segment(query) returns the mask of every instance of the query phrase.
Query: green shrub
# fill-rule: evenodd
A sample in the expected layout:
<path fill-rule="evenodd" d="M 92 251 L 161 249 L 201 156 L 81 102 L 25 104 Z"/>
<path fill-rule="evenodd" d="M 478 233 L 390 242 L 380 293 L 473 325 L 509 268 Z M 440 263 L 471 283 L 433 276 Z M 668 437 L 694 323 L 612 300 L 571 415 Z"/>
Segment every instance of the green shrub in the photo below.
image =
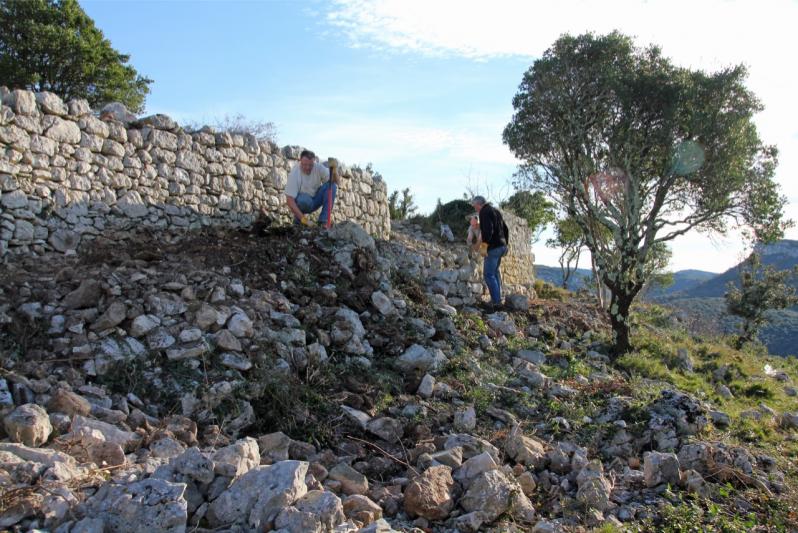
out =
<path fill-rule="evenodd" d="M 564 289 L 552 285 L 540 279 L 536 279 L 533 285 L 538 298 L 552 300 L 565 301 L 570 297 L 571 293 Z"/>

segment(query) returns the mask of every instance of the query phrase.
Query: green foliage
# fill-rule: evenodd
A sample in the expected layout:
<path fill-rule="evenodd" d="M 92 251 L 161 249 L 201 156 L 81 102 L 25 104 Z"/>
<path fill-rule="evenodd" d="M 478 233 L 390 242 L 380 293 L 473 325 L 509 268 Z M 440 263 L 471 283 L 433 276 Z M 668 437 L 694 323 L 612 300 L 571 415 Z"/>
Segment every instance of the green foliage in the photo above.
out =
<path fill-rule="evenodd" d="M 610 308 L 617 353 L 630 350 L 628 317 L 632 301 L 652 275 L 650 258 L 656 246 L 696 228 L 724 233 L 734 224 L 744 224 L 753 238 L 771 240 L 779 237 L 788 224 L 781 219 L 786 199 L 780 196 L 773 175 L 776 163 L 776 149 L 762 143 L 751 117 L 762 108 L 753 93 L 745 87 L 746 69 L 736 65 L 711 74 L 674 66 L 657 47 L 636 48 L 630 38 L 616 32 L 606 35 L 563 36 L 528 70 L 513 101 L 515 112 L 502 137 L 523 164 L 518 175 L 518 185 L 545 192 L 578 224 L 612 298 Z"/>
<path fill-rule="evenodd" d="M 774 397 L 774 393 L 770 387 L 764 384 L 755 383 L 747 386 L 743 388 L 740 392 L 744 395 L 750 398 L 765 399 L 770 399 Z"/>
<path fill-rule="evenodd" d="M 559 248 L 561 252 L 558 260 L 562 275 L 562 288 L 567 289 L 569 280 L 578 267 L 579 260 L 583 249 L 585 245 L 584 235 L 580 227 L 573 218 L 567 217 L 556 221 L 554 237 L 548 240 L 546 244 L 550 247 Z"/>
<path fill-rule="evenodd" d="M 752 513 L 745 515 L 729 512 L 711 501 L 692 496 L 680 497 L 671 496 L 675 501 L 673 505 L 667 504 L 660 508 L 659 523 L 650 530 L 662 533 L 702 533 L 706 532 L 739 533 L 747 533 L 758 524 L 757 516 Z M 729 496 L 729 490 L 722 486 L 721 489 L 727 491 L 725 498 Z"/>
<path fill-rule="evenodd" d="M 440 228 L 440 224 L 447 224 L 451 229 L 456 239 L 461 240 L 465 240 L 468 230 L 468 224 L 467 217 L 475 213 L 473 206 L 466 200 L 457 199 L 443 204 L 439 199 L 434 211 L 428 216 L 420 219 L 422 227 L 427 231 L 437 234 Z"/>
<path fill-rule="evenodd" d="M 628 371 L 633 374 L 652 379 L 666 379 L 670 376 L 667 368 L 661 360 L 653 358 L 648 355 L 636 352 L 630 352 L 619 357 L 616 361 L 618 367 Z"/>
<path fill-rule="evenodd" d="M 38 91 L 51 91 L 64 99 L 85 98 L 93 106 L 114 101 L 120 102 L 135 113 L 143 112 L 145 97 L 149 91 L 150 79 L 140 76 L 134 68 L 128 64 L 129 56 L 116 51 L 75 0 L 5 0 L 0 3 L 0 80 L 11 88 L 23 88 Z"/>
<path fill-rule="evenodd" d="M 520 190 L 511 196 L 505 201 L 500 203 L 500 208 L 508 210 L 526 221 L 536 241 L 540 234 L 546 226 L 554 222 L 556 217 L 554 203 L 546 199 L 545 195 L 541 191 L 532 192 L 525 190 Z"/>
<path fill-rule="evenodd" d="M 394 190 L 389 197 L 389 211 L 391 220 L 405 220 L 413 215 L 416 211 L 418 207 L 414 204 L 414 200 L 409 188 L 406 188 L 401 191 L 402 197 L 399 199 L 399 190 Z"/>
<path fill-rule="evenodd" d="M 544 299 L 564 301 L 568 299 L 571 293 L 567 290 L 556 287 L 540 279 L 536 279 L 533 285 L 538 298 Z"/>
<path fill-rule="evenodd" d="M 798 275 L 798 269 L 777 271 L 771 266 L 763 267 L 759 254 L 754 253 L 745 261 L 745 268 L 740 271 L 740 289 L 730 282 L 726 296 L 727 311 L 732 315 L 737 316 L 743 320 L 737 344 L 738 349 L 744 344 L 755 339 L 759 331 L 767 320 L 766 311 L 786 309 L 798 303 L 798 296 L 794 287 L 788 283 L 789 279 Z"/>

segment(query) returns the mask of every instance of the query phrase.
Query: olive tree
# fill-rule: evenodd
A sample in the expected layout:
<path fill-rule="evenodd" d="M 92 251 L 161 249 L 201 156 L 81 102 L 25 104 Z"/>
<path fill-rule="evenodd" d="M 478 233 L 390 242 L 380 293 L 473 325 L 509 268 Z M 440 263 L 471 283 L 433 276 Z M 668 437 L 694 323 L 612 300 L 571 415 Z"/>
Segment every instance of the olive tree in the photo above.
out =
<path fill-rule="evenodd" d="M 554 231 L 554 236 L 547 241 L 547 246 L 560 249 L 560 255 L 558 259 L 561 271 L 562 279 L 561 287 L 568 290 L 568 283 L 572 275 L 578 267 L 580 257 L 584 247 L 584 236 L 580 227 L 570 218 L 567 217 L 556 221 Z"/>
<path fill-rule="evenodd" d="M 500 208 L 508 210 L 526 221 L 532 235 L 532 244 L 536 243 L 545 228 L 556 220 L 555 207 L 553 203 L 546 199 L 544 194 L 539 191 L 532 193 L 525 190 L 521 190 L 516 192 L 506 200 L 500 203 Z"/>
<path fill-rule="evenodd" d="M 795 287 L 789 284 L 790 280 L 798 276 L 798 265 L 791 270 L 777 270 L 769 265 L 763 267 L 760 255 L 753 252 L 740 268 L 740 288 L 730 281 L 725 295 L 727 310 L 730 314 L 741 318 L 740 333 L 736 341 L 736 347 L 741 348 L 747 342 L 753 341 L 757 336 L 760 329 L 767 321 L 767 312 L 771 310 L 778 310 L 788 308 L 798 303 L 798 298 Z"/>
<path fill-rule="evenodd" d="M 628 36 L 615 32 L 600 37 L 592 34 L 560 37 L 525 74 L 513 102 L 514 114 L 502 137 L 522 163 L 516 179 L 528 188 L 545 192 L 579 225 L 610 295 L 610 316 L 615 338 L 615 354 L 630 350 L 630 306 L 653 272 L 651 254 L 666 242 L 691 231 L 723 232 L 742 228 L 752 240 L 769 241 L 781 236 L 786 225 L 781 216 L 785 202 L 773 178 L 777 153 L 775 147 L 764 145 L 751 118 L 762 106 L 745 84 L 746 68 L 736 65 L 712 73 L 675 66 L 656 46 L 638 48 Z"/>
<path fill-rule="evenodd" d="M 115 101 L 121 102 L 135 113 L 142 112 L 152 79 L 141 76 L 129 63 L 130 56 L 117 51 L 75 0 L 0 0 L 0 85 L 37 91 L 51 91 L 65 99 L 84 98 L 93 106 Z"/>

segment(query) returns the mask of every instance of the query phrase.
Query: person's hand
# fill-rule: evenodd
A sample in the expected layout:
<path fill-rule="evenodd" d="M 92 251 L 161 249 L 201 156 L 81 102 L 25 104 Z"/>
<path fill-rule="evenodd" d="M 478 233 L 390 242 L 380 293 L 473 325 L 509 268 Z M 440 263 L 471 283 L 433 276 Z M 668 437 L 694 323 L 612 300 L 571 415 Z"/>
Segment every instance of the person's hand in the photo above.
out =
<path fill-rule="evenodd" d="M 481 257 L 487 257 L 488 253 L 488 243 L 481 243 L 480 246 L 479 252 Z"/>
<path fill-rule="evenodd" d="M 305 213 L 300 220 L 301 224 L 302 224 L 309 227 L 313 226 L 313 223 Z"/>

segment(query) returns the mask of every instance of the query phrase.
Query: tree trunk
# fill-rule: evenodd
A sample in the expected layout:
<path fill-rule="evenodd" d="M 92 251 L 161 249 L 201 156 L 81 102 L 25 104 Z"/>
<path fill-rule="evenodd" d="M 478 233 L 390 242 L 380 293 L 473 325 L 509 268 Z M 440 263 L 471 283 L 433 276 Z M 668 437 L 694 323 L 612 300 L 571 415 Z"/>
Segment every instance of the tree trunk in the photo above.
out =
<path fill-rule="evenodd" d="M 604 293 L 601 280 L 596 263 L 595 259 L 591 253 L 591 263 L 593 274 L 594 279 L 596 286 L 596 293 L 599 305 L 602 309 L 605 308 L 604 299 Z"/>
<path fill-rule="evenodd" d="M 610 317 L 614 338 L 613 356 L 617 357 L 631 351 L 630 328 L 629 318 L 631 305 L 637 292 L 633 290 L 629 292 L 621 291 L 612 291 L 610 303 Z"/>

